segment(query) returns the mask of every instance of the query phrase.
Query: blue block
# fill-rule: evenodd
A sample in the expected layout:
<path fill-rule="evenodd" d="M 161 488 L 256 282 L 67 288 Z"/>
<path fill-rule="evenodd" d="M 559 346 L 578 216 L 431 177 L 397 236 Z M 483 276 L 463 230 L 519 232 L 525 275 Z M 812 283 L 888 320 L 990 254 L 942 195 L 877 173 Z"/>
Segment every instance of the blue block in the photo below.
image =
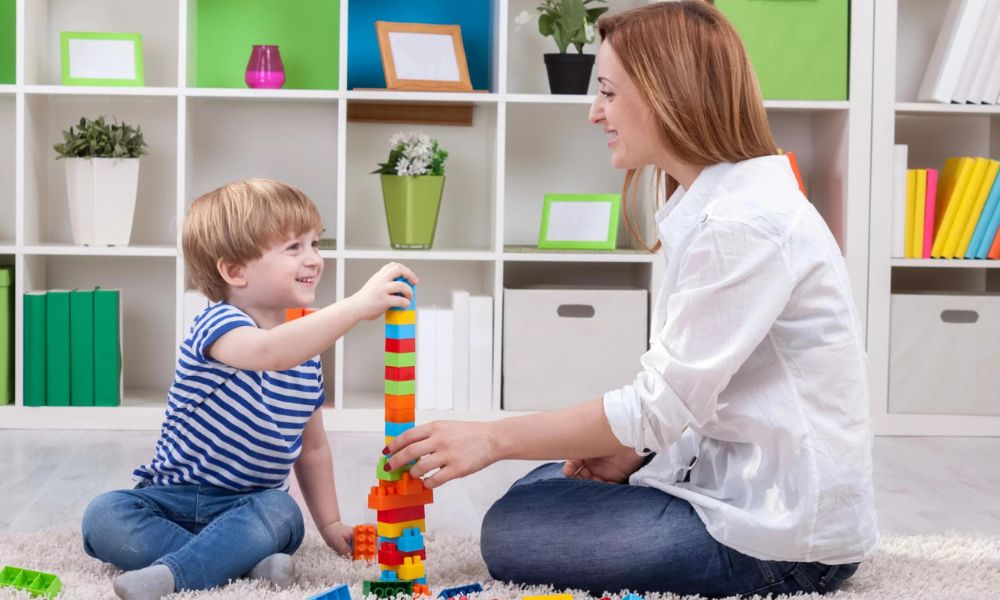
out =
<path fill-rule="evenodd" d="M 409 283 L 409 281 L 402 277 L 398 277 L 395 281 L 401 281 L 407 284 L 411 288 L 412 294 L 412 298 L 409 306 L 405 308 L 401 307 L 393 307 L 389 310 L 416 310 L 416 301 L 415 286 Z"/>
<path fill-rule="evenodd" d="M 644 600 L 644 598 L 643 597 L 639 595 L 634 593 L 630 593 L 622 598 L 622 600 Z"/>
<path fill-rule="evenodd" d="M 324 592 L 309 597 L 307 600 L 351 600 L 349 589 L 346 584 L 341 584 Z"/>
<path fill-rule="evenodd" d="M 393 437 L 397 437 L 406 431 L 413 428 L 414 424 L 413 422 L 403 423 L 397 423 L 386 421 L 385 424 L 385 436 Z"/>
<path fill-rule="evenodd" d="M 397 575 L 394 571 L 388 570 L 381 570 L 380 581 L 388 581 L 393 582 L 398 581 Z"/>
<path fill-rule="evenodd" d="M 445 589 L 438 593 L 438 598 L 446 599 L 466 595 L 473 593 L 483 592 L 483 589 L 480 583 L 475 583 L 467 585 Z"/>
<path fill-rule="evenodd" d="M 415 339 L 415 325 L 403 325 L 385 324 L 385 337 L 389 339 Z"/>
<path fill-rule="evenodd" d="M 403 533 L 395 542 L 399 551 L 405 553 L 418 551 L 425 548 L 423 535 L 418 528 L 404 529 Z"/>

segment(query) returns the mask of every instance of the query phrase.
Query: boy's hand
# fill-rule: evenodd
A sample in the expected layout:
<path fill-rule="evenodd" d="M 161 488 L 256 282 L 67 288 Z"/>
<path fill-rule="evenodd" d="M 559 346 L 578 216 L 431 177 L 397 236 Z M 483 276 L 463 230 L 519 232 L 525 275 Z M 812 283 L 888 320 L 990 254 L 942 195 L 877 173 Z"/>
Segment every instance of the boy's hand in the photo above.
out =
<path fill-rule="evenodd" d="M 378 318 L 391 308 L 408 308 L 412 300 L 412 291 L 409 285 L 403 282 L 394 280 L 400 277 L 407 279 L 412 285 L 417 285 L 419 280 L 413 272 L 405 266 L 398 263 L 389 263 L 372 276 L 362 288 L 348 299 L 355 307 L 360 318 L 366 320 L 372 320 Z"/>
<path fill-rule="evenodd" d="M 347 525 L 340 521 L 336 521 L 328 525 L 320 531 L 322 537 L 327 545 L 341 555 L 350 558 L 352 555 L 353 531 L 353 527 Z"/>

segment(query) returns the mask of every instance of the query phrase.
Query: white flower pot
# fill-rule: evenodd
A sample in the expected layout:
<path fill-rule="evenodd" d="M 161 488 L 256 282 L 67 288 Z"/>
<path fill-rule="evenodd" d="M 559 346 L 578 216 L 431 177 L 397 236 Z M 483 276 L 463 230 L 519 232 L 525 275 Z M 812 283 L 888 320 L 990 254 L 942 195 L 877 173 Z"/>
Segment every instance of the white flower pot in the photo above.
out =
<path fill-rule="evenodd" d="M 74 243 L 84 245 L 107 246 L 127 246 L 130 241 L 138 184 L 139 158 L 120 159 L 108 158 L 70 158 L 66 161 L 66 176 L 70 218 Z"/>

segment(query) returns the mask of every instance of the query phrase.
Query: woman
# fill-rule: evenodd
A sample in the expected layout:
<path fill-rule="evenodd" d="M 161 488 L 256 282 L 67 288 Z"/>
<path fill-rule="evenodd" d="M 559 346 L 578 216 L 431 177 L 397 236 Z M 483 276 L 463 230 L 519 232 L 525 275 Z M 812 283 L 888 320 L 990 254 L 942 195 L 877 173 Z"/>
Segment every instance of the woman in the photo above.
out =
<path fill-rule="evenodd" d="M 862 336 L 839 247 L 822 219 L 799 191 L 786 157 L 778 156 L 752 68 L 735 31 L 717 10 L 701 0 L 656 3 L 599 20 L 598 93 L 589 120 L 607 131 L 614 167 L 626 169 L 626 201 L 637 170 L 651 164 L 673 194 L 654 216 L 667 266 L 651 323 L 652 339 L 635 381 L 598 399 L 568 409 L 486 423 L 436 422 L 410 430 L 386 447 L 392 469 L 421 456 L 412 472 L 433 487 L 484 468 L 499 459 L 571 459 L 538 468 L 517 483 L 487 512 L 482 529 L 482 554 L 495 579 L 586 589 L 594 593 L 624 589 L 718 596 L 834 591 L 879 544 L 872 498 L 869 401 Z M 635 231 L 626 202 L 626 223 Z"/>

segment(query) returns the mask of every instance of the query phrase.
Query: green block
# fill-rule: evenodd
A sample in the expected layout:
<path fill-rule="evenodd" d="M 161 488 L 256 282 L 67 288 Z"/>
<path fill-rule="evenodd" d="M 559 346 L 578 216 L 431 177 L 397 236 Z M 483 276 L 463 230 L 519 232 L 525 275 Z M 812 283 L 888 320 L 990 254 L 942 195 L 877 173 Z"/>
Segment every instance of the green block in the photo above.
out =
<path fill-rule="evenodd" d="M 16 0 L 0 0 L 0 84 L 14 84 L 16 73 Z"/>
<path fill-rule="evenodd" d="M 377 478 L 384 481 L 397 481 L 401 479 L 404 472 L 409 472 L 414 463 L 413 462 L 405 464 L 401 468 L 387 472 L 383 469 L 388 457 L 381 456 L 376 471 Z"/>
<path fill-rule="evenodd" d="M 212 0 L 190 4 L 196 11 L 197 32 L 196 59 L 196 87 L 246 88 L 244 76 L 253 45 L 278 45 L 286 77 L 284 89 L 310 89 L 337 90 L 339 80 L 339 45 L 340 15 L 339 0 L 298 0 L 292 3 L 269 0 Z"/>
<path fill-rule="evenodd" d="M 414 380 L 404 381 L 397 381 L 385 380 L 385 393 L 395 395 L 407 395 L 415 393 L 415 386 L 416 384 Z"/>
<path fill-rule="evenodd" d="M 25 591 L 34 596 L 46 596 L 51 599 L 56 597 L 62 587 L 61 581 L 56 575 L 9 566 L 4 566 L 0 574 L 0 588 L 8 587 L 20 591 Z"/>
<path fill-rule="evenodd" d="M 373 594 L 379 598 L 392 598 L 400 594 L 413 596 L 413 583 L 409 581 L 401 581 L 397 582 L 391 581 L 374 581 L 366 580 L 363 584 L 363 595 Z"/>
<path fill-rule="evenodd" d="M 385 352 L 385 365 L 392 367 L 410 367 L 415 366 L 415 352 L 403 353 Z"/>
<path fill-rule="evenodd" d="M 726 15 L 741 37 L 753 64 L 765 99 L 798 100 L 846 100 L 848 95 L 849 33 L 849 0 L 716 0 L 715 5 Z"/>

